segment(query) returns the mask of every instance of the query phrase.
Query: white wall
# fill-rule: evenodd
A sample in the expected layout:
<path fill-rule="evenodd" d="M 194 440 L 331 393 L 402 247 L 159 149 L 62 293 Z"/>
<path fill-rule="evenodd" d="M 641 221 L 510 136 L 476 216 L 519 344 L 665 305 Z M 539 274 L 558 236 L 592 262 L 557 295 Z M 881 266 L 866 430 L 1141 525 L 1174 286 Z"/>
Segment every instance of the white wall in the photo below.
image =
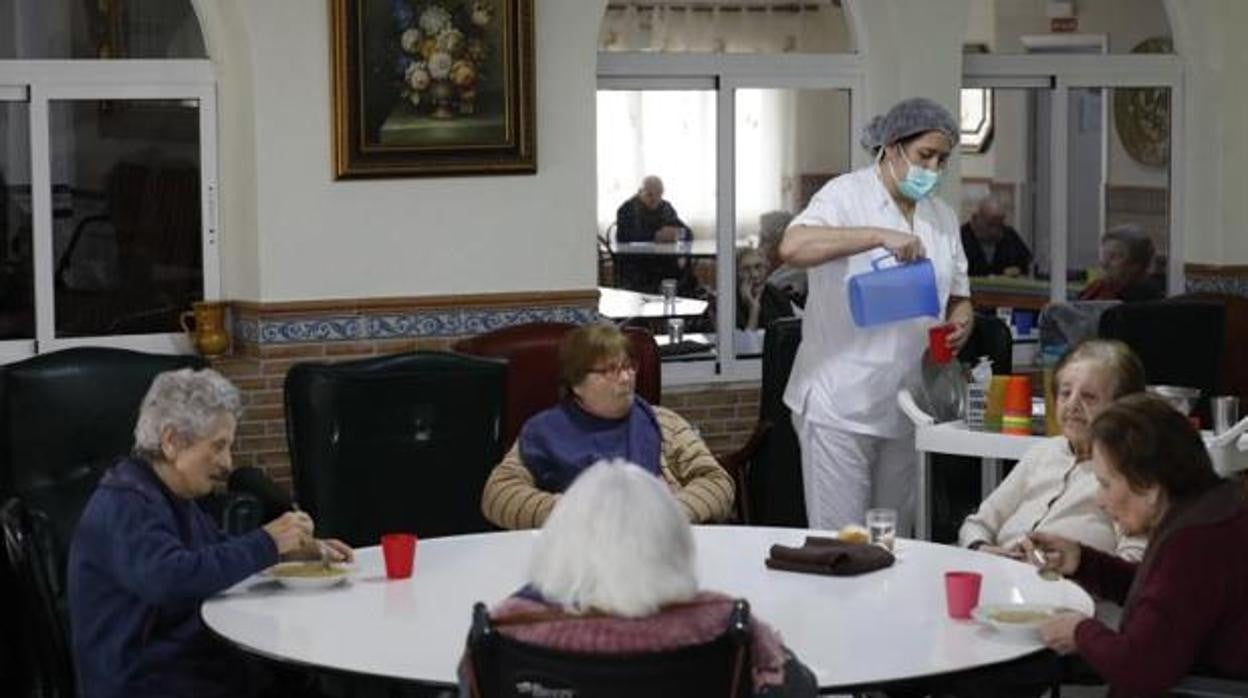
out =
<path fill-rule="evenodd" d="M 594 239 L 584 234 L 594 223 L 594 108 L 596 28 L 605 3 L 601 0 L 540 0 L 536 4 L 537 122 L 538 175 L 527 176 L 335 181 L 332 177 L 328 14 L 322 4 L 296 0 L 220 0 L 221 22 L 230 31 L 213 55 L 232 62 L 225 71 L 222 153 L 222 180 L 229 209 L 223 241 L 226 297 L 270 301 L 592 288 L 596 283 Z"/>
<path fill-rule="evenodd" d="M 1185 63 L 1185 106 L 1186 153 L 1180 164 L 1188 186 L 1184 214 L 1186 262 L 1220 265 L 1248 265 L 1248 218 L 1244 206 L 1245 179 L 1240 169 L 1248 159 L 1248 98 L 1248 51 L 1243 42 L 1243 28 L 1248 25 L 1248 3 L 1241 0 L 1167 0 L 1174 26 L 1176 43 Z"/>
<path fill-rule="evenodd" d="M 327 12 L 309 10 L 306 0 L 197 0 L 210 54 L 221 70 L 221 165 L 224 293 L 228 298 L 267 301 L 591 288 L 595 282 L 594 248 L 586 233 L 595 223 L 595 43 L 605 0 L 537 0 L 538 176 L 336 182 L 332 180 Z M 1183 215 L 1188 262 L 1223 264 L 1248 264 L 1248 219 L 1240 208 L 1242 183 L 1237 164 L 1248 161 L 1248 94 L 1241 77 L 1248 72 L 1248 51 L 1242 47 L 1237 27 L 1248 26 L 1248 3 L 1237 0 L 1168 0 L 1178 17 L 1173 30 L 1186 64 L 1187 94 L 1184 107 L 1188 133 L 1186 151 L 1175 156 L 1188 182 L 1188 200 Z M 970 16 L 970 0 L 846 0 L 854 10 L 859 49 L 867 56 L 867 114 L 878 114 L 903 97 L 924 94 L 956 110 L 961 70 L 961 50 Z M 960 163 L 956 159 L 942 189 L 947 200 L 957 202 Z M 855 164 L 866 161 L 863 152 L 854 146 Z"/>

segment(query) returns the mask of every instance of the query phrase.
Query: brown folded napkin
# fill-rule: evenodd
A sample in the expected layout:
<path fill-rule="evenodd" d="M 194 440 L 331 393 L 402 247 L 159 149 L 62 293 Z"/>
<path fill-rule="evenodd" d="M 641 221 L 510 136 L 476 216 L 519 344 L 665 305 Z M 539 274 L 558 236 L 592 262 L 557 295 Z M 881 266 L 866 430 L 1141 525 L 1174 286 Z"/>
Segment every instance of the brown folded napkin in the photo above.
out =
<path fill-rule="evenodd" d="M 809 536 L 801 548 L 773 544 L 765 563 L 767 568 L 806 573 L 840 576 L 853 576 L 889 567 L 896 560 L 890 551 L 876 545 L 842 542 L 837 539 Z"/>

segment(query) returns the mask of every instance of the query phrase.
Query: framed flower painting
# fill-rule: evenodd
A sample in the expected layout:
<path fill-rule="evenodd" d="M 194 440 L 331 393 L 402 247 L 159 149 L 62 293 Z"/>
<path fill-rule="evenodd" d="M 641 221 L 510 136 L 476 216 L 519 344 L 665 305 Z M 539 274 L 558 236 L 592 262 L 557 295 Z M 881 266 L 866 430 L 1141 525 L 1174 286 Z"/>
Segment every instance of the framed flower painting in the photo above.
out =
<path fill-rule="evenodd" d="M 533 0 L 330 0 L 332 55 L 335 177 L 340 178 L 527 174 L 536 172 L 536 147 Z"/>

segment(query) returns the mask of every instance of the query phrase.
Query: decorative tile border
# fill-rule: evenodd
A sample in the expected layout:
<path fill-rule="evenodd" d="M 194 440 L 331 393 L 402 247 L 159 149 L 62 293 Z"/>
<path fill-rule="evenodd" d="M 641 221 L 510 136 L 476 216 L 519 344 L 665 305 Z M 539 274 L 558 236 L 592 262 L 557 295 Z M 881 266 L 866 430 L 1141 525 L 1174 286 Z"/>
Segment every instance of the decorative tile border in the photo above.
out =
<path fill-rule="evenodd" d="M 1186 291 L 1190 293 L 1216 293 L 1237 295 L 1248 297 L 1248 265 L 1219 265 L 1185 264 Z"/>
<path fill-rule="evenodd" d="M 1248 297 L 1248 277 L 1188 277 L 1186 281 L 1186 288 L 1188 293 L 1216 293 L 1237 295 Z"/>
<path fill-rule="evenodd" d="M 536 294 L 526 301 L 510 296 L 503 302 L 492 305 L 479 296 L 465 297 L 462 307 L 455 307 L 454 298 L 439 298 L 435 303 L 414 298 L 408 305 L 392 299 L 373 303 L 353 301 L 338 304 L 322 301 L 305 304 L 240 304 L 234 313 L 233 329 L 236 338 L 243 343 L 263 346 L 289 344 L 453 337 L 477 334 L 508 326 L 537 322 L 565 322 L 582 324 L 598 320 L 595 291 L 590 302 L 567 303 L 567 294 L 559 294 L 561 302 L 552 304 L 550 298 Z M 398 309 L 399 305 L 418 306 L 412 309 Z"/>

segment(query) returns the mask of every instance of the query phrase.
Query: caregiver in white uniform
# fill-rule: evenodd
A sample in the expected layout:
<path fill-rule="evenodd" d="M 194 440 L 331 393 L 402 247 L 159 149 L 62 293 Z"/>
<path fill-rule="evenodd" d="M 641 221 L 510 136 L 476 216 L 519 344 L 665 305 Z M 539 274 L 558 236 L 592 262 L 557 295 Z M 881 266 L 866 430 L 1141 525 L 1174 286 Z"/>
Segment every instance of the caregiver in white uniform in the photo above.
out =
<path fill-rule="evenodd" d="M 833 179 L 817 192 L 806 209 L 794 219 L 781 240 L 780 255 L 787 264 L 808 269 L 809 288 L 801 342 L 784 396 L 799 438 L 806 507 L 810 527 L 834 530 L 848 523 L 862 523 L 868 506 L 897 509 L 899 535 L 907 535 L 913 523 L 916 469 L 912 425 L 897 406 L 898 390 L 917 386 L 930 326 L 947 322 L 955 325 L 947 341 L 956 351 L 968 340 L 973 321 L 967 265 L 954 210 L 931 194 L 958 138 L 959 124 L 945 108 L 926 98 L 903 100 L 867 126 L 861 144 L 876 156 L 875 163 Z M 926 256 L 934 267 L 942 318 L 922 317 L 866 328 L 853 324 L 846 285 L 850 277 L 871 270 L 872 260 L 891 254 L 904 263 Z"/>

